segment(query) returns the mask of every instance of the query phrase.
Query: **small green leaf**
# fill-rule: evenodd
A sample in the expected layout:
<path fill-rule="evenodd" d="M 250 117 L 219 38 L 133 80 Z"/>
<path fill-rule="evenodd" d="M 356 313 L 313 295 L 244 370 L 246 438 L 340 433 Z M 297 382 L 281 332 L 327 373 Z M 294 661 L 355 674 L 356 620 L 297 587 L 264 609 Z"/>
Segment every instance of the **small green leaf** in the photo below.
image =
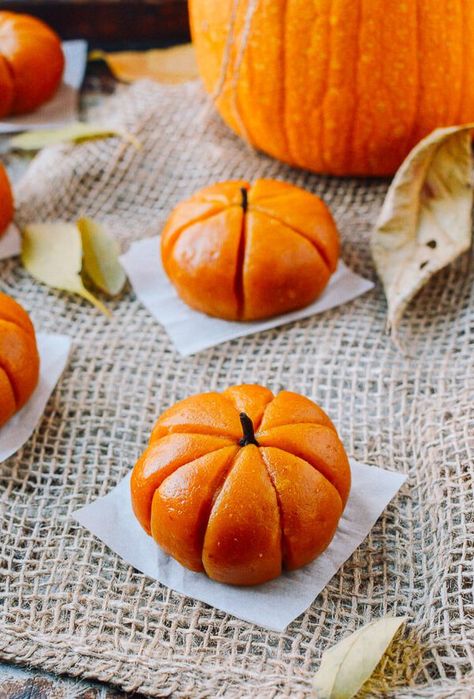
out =
<path fill-rule="evenodd" d="M 43 223 L 27 225 L 23 232 L 21 257 L 23 264 L 30 274 L 39 281 L 51 287 L 78 294 L 94 305 L 106 315 L 110 315 L 108 309 L 86 289 L 81 278 L 82 258 L 82 249 L 81 236 L 76 225 L 67 223 Z"/>
<path fill-rule="evenodd" d="M 364 683 L 370 678 L 398 630 L 407 619 L 406 617 L 396 617 L 386 616 L 364 626 L 323 653 L 320 667 L 313 680 L 313 696 L 317 699 L 350 699 L 355 696 Z"/>
<path fill-rule="evenodd" d="M 10 139 L 9 146 L 12 149 L 25 150 L 37 150 L 50 145 L 67 142 L 77 142 L 89 139 L 105 138 L 112 137 L 120 137 L 132 144 L 138 149 L 141 149 L 141 144 L 135 136 L 119 129 L 102 124 L 78 122 L 74 122 L 66 126 L 57 129 L 47 130 L 28 131 L 21 134 Z"/>
<path fill-rule="evenodd" d="M 82 239 L 83 253 L 83 269 L 94 284 L 100 289 L 111 296 L 117 295 L 123 288 L 126 282 L 126 275 L 118 259 L 120 252 L 119 246 L 116 240 L 107 234 L 102 226 L 90 218 L 81 218 L 77 223 Z"/>

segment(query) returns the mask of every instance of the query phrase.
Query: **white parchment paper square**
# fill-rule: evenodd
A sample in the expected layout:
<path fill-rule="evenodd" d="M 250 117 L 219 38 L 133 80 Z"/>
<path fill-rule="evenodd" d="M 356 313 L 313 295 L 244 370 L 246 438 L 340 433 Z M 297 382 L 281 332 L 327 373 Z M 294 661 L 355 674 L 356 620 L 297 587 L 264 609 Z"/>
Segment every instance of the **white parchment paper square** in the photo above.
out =
<path fill-rule="evenodd" d="M 26 130 L 56 127 L 77 119 L 79 99 L 79 92 L 84 76 L 87 60 L 87 42 L 82 40 L 67 41 L 62 44 L 65 56 L 65 69 L 62 82 L 53 98 L 33 112 L 13 117 L 7 117 L 0 121 L 0 133 L 12 133 Z"/>
<path fill-rule="evenodd" d="M 120 258 L 138 298 L 158 322 L 162 324 L 179 353 L 184 357 L 235 338 L 249 335 L 323 312 L 352 300 L 373 288 L 374 284 L 354 273 L 341 261 L 322 295 L 312 304 L 300 310 L 262 321 L 246 322 L 232 322 L 210 317 L 189 308 L 178 296 L 163 268 L 159 248 L 159 237 L 153 237 L 133 243 L 127 253 Z"/>
<path fill-rule="evenodd" d="M 62 335 L 56 335 L 37 333 L 37 339 L 38 349 L 40 357 L 40 376 L 38 385 L 26 405 L 5 424 L 0 430 L 0 463 L 19 450 L 32 434 L 40 421 L 47 403 L 66 365 L 71 347 L 71 341 L 69 337 Z"/>
<path fill-rule="evenodd" d="M 19 255 L 21 251 L 21 239 L 19 231 L 15 224 L 12 223 L 0 237 L 0 260 Z"/>
<path fill-rule="evenodd" d="M 75 512 L 73 517 L 131 565 L 148 576 L 183 594 L 204 602 L 232 615 L 280 633 L 296 618 L 308 608 L 340 567 L 363 541 L 380 515 L 406 479 L 405 475 L 362 464 L 351 458 L 351 466 L 353 483 L 349 500 L 335 536 L 328 549 L 316 560 L 304 568 L 290 573 L 286 572 L 274 581 L 255 587 L 237 587 L 216 583 L 203 574 L 189 571 L 163 552 L 143 530 L 132 512 L 130 494 L 130 474 L 105 496 Z"/>

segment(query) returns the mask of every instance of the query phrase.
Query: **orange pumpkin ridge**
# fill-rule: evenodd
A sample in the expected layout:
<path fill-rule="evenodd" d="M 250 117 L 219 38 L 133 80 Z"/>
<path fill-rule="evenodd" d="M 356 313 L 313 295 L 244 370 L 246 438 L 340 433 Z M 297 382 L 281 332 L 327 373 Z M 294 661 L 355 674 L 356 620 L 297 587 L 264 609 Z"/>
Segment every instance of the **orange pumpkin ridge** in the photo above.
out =
<path fill-rule="evenodd" d="M 327 207 L 318 197 L 287 183 L 271 180 L 258 180 L 252 185 L 242 181 L 223 182 L 207 188 L 177 206 L 166 224 L 161 237 L 161 253 L 164 269 L 182 299 L 193 308 L 210 315 L 230 320 L 256 320 L 288 312 L 306 306 L 321 294 L 337 266 L 340 247 L 338 231 Z"/>
<path fill-rule="evenodd" d="M 223 394 L 213 393 L 191 396 L 164 412 L 156 424 L 148 447 L 133 469 L 131 483 L 132 504 L 135 514 L 143 527 L 167 553 L 192 570 L 205 572 L 214 579 L 232 584 L 251 585 L 266 581 L 280 574 L 282 567 L 290 570 L 310 562 L 328 546 L 334 534 L 350 490 L 350 467 L 334 426 L 321 409 L 310 400 L 288 391 L 282 391 L 276 397 L 266 388 L 254 385 L 229 387 Z M 312 428 L 310 439 L 304 436 L 308 428 Z"/>
<path fill-rule="evenodd" d="M 266 217 L 275 221 L 279 224 L 284 225 L 295 234 L 300 236 L 306 240 L 308 240 L 310 243 L 316 250 L 321 257 L 328 269 L 328 271 L 335 271 L 330 269 L 331 267 L 331 263 L 327 256 L 326 251 L 315 241 L 310 238 L 305 232 L 298 230 L 292 226 L 288 225 L 281 219 L 276 216 L 269 213 L 264 209 L 262 209 L 258 206 L 254 206 L 252 210 L 260 213 L 265 214 Z"/>

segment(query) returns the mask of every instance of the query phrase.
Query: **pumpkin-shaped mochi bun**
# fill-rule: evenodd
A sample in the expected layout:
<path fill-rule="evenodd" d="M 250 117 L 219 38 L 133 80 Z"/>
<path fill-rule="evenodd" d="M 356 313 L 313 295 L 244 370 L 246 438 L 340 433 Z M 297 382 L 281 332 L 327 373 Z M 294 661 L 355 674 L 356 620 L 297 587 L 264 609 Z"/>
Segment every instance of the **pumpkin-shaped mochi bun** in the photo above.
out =
<path fill-rule="evenodd" d="M 36 343 L 35 330 L 27 313 L 19 304 L 6 294 L 0 293 L 0 427 L 27 403 L 37 385 L 39 376 L 39 357 Z"/>
<path fill-rule="evenodd" d="M 32 16 L 5 11 L 0 11 L 0 117 L 10 114 L 18 114 L 32 111 L 51 98 L 58 87 L 62 77 L 64 68 L 64 57 L 60 40 L 56 33 L 40 20 Z"/>
<path fill-rule="evenodd" d="M 309 399 L 287 390 L 276 395 L 260 385 L 242 385 L 229 388 L 222 393 L 211 392 L 193 396 L 179 402 L 162 414 L 154 428 L 147 448 L 133 469 L 131 480 L 131 493 L 133 510 L 141 525 L 165 551 L 186 567 L 194 571 L 202 571 L 218 582 L 239 585 L 256 585 L 277 577 L 283 569 L 292 570 L 307 564 L 324 551 L 332 540 L 349 494 L 351 479 L 348 458 L 334 426 L 324 411 Z"/>
<path fill-rule="evenodd" d="M 6 172 L 3 166 L 0 163 L 0 237 L 4 232 L 12 220 L 14 207 L 13 206 L 13 196 L 9 180 Z"/>
<path fill-rule="evenodd" d="M 164 269 L 179 295 L 189 306 L 206 314 L 229 320 L 253 321 L 296 310 L 312 303 L 322 292 L 336 268 L 339 254 L 339 235 L 331 213 L 320 198 L 299 188 L 280 181 L 259 179 L 252 186 L 246 181 L 231 181 L 215 184 L 203 189 L 176 207 L 165 226 L 161 238 L 161 253 Z"/>

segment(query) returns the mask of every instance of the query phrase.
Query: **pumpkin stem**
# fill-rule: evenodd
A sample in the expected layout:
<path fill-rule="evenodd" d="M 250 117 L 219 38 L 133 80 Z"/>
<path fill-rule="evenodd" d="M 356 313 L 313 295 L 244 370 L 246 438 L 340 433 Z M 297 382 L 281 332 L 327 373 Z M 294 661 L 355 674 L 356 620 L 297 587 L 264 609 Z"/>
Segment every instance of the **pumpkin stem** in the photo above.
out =
<path fill-rule="evenodd" d="M 248 206 L 248 192 L 246 188 L 241 188 L 242 201 L 241 205 L 243 209 L 244 213 L 247 212 Z"/>
<path fill-rule="evenodd" d="M 246 446 L 252 444 L 258 447 L 259 445 L 255 437 L 254 431 L 254 427 L 252 421 L 243 411 L 240 415 L 240 419 L 242 427 L 243 432 L 243 436 L 239 443 L 240 446 Z"/>

